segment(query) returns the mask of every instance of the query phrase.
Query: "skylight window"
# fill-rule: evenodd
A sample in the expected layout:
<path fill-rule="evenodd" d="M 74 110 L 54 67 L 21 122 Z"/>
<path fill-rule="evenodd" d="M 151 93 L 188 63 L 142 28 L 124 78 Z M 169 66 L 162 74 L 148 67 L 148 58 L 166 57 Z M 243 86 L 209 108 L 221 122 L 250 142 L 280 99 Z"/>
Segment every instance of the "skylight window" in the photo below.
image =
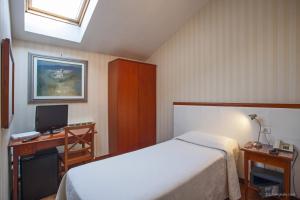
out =
<path fill-rule="evenodd" d="M 26 8 L 26 12 L 42 16 L 73 24 L 80 25 L 83 19 L 84 15 L 89 3 L 89 0 L 26 0 L 27 2 Z"/>

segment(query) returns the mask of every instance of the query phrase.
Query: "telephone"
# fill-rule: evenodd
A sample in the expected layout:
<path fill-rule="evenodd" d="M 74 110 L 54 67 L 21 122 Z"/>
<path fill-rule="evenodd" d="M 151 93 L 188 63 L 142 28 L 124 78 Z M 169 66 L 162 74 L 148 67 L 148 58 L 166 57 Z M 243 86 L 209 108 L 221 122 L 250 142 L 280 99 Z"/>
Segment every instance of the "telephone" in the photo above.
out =
<path fill-rule="evenodd" d="M 293 145 L 291 144 L 285 143 L 280 140 L 277 140 L 276 142 L 275 140 L 274 149 L 276 149 L 284 151 L 293 152 L 294 150 Z"/>

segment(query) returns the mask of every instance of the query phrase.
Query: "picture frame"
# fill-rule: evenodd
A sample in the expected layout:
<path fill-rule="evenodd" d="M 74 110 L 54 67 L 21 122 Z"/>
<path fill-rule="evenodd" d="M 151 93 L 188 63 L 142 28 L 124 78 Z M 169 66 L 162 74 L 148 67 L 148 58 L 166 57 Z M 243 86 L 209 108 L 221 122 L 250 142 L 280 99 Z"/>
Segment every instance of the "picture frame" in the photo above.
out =
<path fill-rule="evenodd" d="M 14 115 L 14 81 L 15 65 L 11 47 L 10 43 L 10 39 L 6 38 L 1 41 L 1 127 L 6 129 L 9 128 L 9 127 Z"/>
<path fill-rule="evenodd" d="M 88 61 L 85 60 L 73 59 L 41 55 L 28 52 L 28 57 L 29 77 L 28 82 L 28 104 L 45 103 L 80 103 L 87 102 L 88 98 Z"/>

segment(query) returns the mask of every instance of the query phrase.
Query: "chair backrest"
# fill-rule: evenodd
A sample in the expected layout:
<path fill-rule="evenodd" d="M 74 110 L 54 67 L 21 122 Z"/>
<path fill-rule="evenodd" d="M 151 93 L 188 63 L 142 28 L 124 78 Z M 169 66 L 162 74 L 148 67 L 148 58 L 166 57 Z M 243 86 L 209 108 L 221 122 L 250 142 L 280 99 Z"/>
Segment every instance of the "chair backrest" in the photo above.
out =
<path fill-rule="evenodd" d="M 95 123 L 88 123 L 90 124 L 78 125 L 68 126 L 64 128 L 65 135 L 64 156 L 64 161 L 68 160 L 68 155 L 71 153 L 78 153 L 89 152 L 92 158 L 94 158 L 94 141 L 95 127 Z M 81 145 L 81 148 L 78 148 L 78 144 Z"/>

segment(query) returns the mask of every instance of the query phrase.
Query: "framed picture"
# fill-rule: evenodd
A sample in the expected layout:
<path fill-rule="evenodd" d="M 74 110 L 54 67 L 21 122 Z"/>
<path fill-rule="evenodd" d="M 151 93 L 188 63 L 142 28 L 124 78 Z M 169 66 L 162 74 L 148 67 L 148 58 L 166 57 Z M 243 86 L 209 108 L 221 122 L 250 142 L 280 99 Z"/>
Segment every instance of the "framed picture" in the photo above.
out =
<path fill-rule="evenodd" d="M 87 83 L 88 65 L 88 61 L 47 56 L 29 53 L 29 75 L 28 84 L 29 88 L 28 103 L 58 103 L 87 102 Z"/>
<path fill-rule="evenodd" d="M 13 118 L 14 112 L 14 60 L 11 49 L 10 44 L 10 39 L 3 39 L 1 43 L 1 127 L 4 128 L 9 128 L 11 122 Z"/>

